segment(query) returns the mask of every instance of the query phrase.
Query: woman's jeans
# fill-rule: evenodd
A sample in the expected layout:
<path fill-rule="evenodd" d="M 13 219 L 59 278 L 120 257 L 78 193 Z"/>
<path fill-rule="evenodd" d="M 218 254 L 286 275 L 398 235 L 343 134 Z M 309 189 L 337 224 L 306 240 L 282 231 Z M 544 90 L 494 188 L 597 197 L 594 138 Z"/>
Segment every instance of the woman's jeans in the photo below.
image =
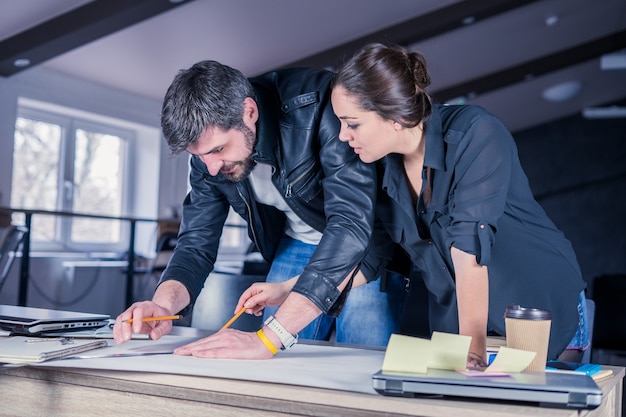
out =
<path fill-rule="evenodd" d="M 590 347 L 589 336 L 589 325 L 588 321 L 586 299 L 584 291 L 579 294 L 578 310 L 579 316 L 579 325 L 575 334 L 573 338 L 568 345 L 567 350 L 580 350 L 582 351 L 587 349 Z"/>
<path fill-rule="evenodd" d="M 391 334 L 399 332 L 404 296 L 404 280 L 397 275 L 387 280 L 387 292 L 380 292 L 380 279 L 350 290 L 345 305 L 338 318 L 334 318 L 323 314 L 319 316 L 298 334 L 300 339 L 330 340 L 334 330 L 334 340 L 341 343 L 386 346 Z M 288 238 L 283 238 L 278 248 L 265 282 L 283 282 L 301 273 L 317 246 Z M 275 314 L 278 306 L 264 308 L 264 320 L 271 315 Z"/>

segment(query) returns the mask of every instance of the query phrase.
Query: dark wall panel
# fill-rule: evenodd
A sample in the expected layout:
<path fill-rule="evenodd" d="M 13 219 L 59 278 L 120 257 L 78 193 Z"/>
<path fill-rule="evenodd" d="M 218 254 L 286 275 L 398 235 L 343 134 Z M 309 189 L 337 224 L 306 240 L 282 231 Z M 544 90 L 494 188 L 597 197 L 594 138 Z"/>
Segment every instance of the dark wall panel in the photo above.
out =
<path fill-rule="evenodd" d="M 593 278 L 606 274 L 626 274 L 626 119 L 587 120 L 577 115 L 535 128 L 515 133 L 521 161 L 528 176 L 533 192 L 550 217 L 571 241 L 577 254 L 583 275 L 591 291 Z"/>

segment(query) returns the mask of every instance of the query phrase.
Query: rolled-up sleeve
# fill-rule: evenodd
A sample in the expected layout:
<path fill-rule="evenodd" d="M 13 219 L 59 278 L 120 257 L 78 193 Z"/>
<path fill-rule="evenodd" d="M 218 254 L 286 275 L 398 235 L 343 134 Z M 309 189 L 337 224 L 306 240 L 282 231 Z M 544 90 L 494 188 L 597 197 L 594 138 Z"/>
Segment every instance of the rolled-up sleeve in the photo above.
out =
<path fill-rule="evenodd" d="M 515 143 L 507 129 L 496 119 L 488 114 L 476 119 L 467 131 L 449 131 L 445 140 L 459 144 L 455 157 L 455 177 L 451 195 L 450 215 L 450 225 L 446 229 L 446 247 L 453 247 L 475 255 L 479 264 L 488 265 L 491 258 L 491 249 L 496 237 L 498 219 L 503 216 L 511 179 L 512 158 L 517 158 Z"/>

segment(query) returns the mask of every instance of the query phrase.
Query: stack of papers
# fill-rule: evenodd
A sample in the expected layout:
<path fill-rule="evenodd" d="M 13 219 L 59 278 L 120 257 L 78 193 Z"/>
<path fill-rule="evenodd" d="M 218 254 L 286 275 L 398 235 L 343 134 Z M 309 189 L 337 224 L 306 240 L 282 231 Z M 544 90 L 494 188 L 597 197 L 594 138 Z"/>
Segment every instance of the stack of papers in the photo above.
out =
<path fill-rule="evenodd" d="M 51 360 L 70 357 L 83 352 L 108 346 L 107 340 L 78 340 L 69 338 L 61 337 L 48 338 L 20 336 L 1 338 L 0 343 L 0 363 L 11 364 L 23 364 L 38 363 Z"/>

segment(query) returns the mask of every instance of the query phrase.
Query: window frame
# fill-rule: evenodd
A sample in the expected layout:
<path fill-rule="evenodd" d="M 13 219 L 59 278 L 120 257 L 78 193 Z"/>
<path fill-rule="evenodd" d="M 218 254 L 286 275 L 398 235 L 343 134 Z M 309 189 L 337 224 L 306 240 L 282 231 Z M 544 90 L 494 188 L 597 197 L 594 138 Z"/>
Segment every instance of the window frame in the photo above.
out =
<path fill-rule="evenodd" d="M 73 191 L 74 157 L 76 142 L 76 131 L 80 129 L 101 134 L 117 136 L 123 141 L 123 147 L 121 160 L 123 176 L 121 183 L 121 216 L 130 211 L 131 201 L 130 195 L 133 191 L 133 185 L 127 179 L 131 173 L 129 161 L 136 136 L 132 130 L 118 125 L 110 121 L 98 120 L 97 114 L 91 119 L 88 114 L 79 114 L 71 109 L 59 108 L 51 104 L 35 102 L 27 99 L 27 103 L 18 103 L 16 118 L 25 118 L 46 123 L 55 124 L 61 127 L 61 132 L 57 178 L 57 198 L 55 211 L 72 212 L 74 198 Z M 71 225 L 72 217 L 62 216 L 56 216 L 55 237 L 52 241 L 31 240 L 31 245 L 34 250 L 43 251 L 121 251 L 127 249 L 130 230 L 128 221 L 119 221 L 120 227 L 119 238 L 118 242 L 75 242 L 71 240 Z"/>

